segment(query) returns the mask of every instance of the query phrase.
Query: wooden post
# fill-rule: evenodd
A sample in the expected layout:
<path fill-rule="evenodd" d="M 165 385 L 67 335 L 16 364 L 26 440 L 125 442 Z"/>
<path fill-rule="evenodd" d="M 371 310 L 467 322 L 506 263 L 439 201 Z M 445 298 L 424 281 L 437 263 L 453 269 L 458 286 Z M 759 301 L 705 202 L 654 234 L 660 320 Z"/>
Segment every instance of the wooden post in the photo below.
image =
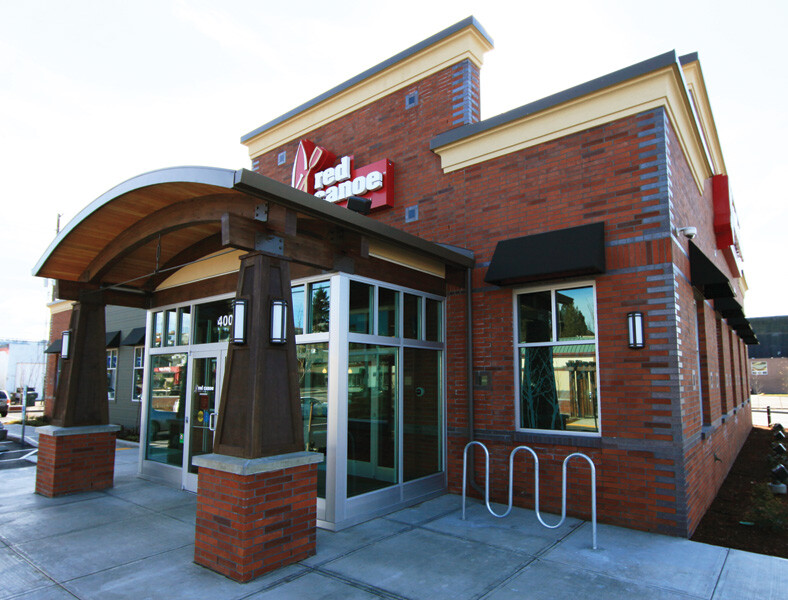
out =
<path fill-rule="evenodd" d="M 242 256 L 238 280 L 237 297 L 247 299 L 247 339 L 244 345 L 231 344 L 227 356 L 214 444 L 214 453 L 248 459 L 252 459 L 304 450 L 302 423 L 290 286 L 289 267 L 287 261 L 273 258 L 258 252 Z M 287 342 L 283 344 L 271 344 L 270 339 L 271 302 L 274 298 L 287 301 Z"/>
<path fill-rule="evenodd" d="M 71 340 L 70 357 L 62 361 L 62 366 L 54 401 L 52 424 L 61 427 L 104 425 L 108 424 L 108 415 L 106 361 L 105 310 L 104 300 L 100 292 L 89 292 L 80 295 L 80 299 L 73 307 L 70 320 Z"/>

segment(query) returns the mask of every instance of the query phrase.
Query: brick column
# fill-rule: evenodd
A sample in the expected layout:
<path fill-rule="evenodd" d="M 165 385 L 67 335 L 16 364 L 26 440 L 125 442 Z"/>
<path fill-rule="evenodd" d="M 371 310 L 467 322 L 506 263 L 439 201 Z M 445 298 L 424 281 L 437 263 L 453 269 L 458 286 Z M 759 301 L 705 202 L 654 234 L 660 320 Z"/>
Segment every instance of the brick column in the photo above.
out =
<path fill-rule="evenodd" d="M 316 525 L 317 464 L 323 460 L 323 454 L 311 452 L 296 452 L 254 459 L 246 459 L 214 454 L 195 457 L 192 461 L 199 467 L 195 543 L 195 562 L 239 582 L 250 581 L 263 574 L 307 558 L 315 553 Z"/>
<path fill-rule="evenodd" d="M 116 432 L 121 428 L 117 425 L 96 425 L 94 426 L 68 427 L 49 426 L 38 428 L 39 441 L 36 476 L 36 493 L 49 497 L 53 497 L 76 492 L 101 489 L 112 487 L 114 478 L 115 446 Z"/>

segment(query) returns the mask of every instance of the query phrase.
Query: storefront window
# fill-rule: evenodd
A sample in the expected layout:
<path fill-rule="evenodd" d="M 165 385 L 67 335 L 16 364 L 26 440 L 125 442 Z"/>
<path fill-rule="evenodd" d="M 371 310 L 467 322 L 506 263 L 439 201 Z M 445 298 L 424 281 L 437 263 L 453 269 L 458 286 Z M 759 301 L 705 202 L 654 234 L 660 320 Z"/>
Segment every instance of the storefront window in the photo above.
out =
<path fill-rule="evenodd" d="M 293 286 L 291 291 L 292 299 L 292 306 L 295 334 L 299 335 L 304 333 L 304 285 L 299 285 L 297 286 Z"/>
<path fill-rule="evenodd" d="M 390 337 L 398 337 L 398 314 L 399 292 L 381 287 L 378 290 L 378 335 Z"/>
<path fill-rule="evenodd" d="M 328 431 L 328 343 L 318 343 L 316 344 L 302 344 L 297 346 L 297 354 L 299 366 L 299 377 L 302 417 L 304 433 L 305 450 L 326 454 Z M 325 470 L 326 464 L 325 459 L 318 467 L 318 497 L 325 498 L 326 488 Z"/>
<path fill-rule="evenodd" d="M 354 496 L 390 486 L 398 483 L 397 448 L 398 429 L 397 392 L 398 385 L 397 362 L 398 348 L 352 343 L 349 345 L 348 376 L 347 475 L 347 496 Z"/>
<path fill-rule="evenodd" d="M 177 337 L 177 311 L 173 309 L 165 311 L 165 325 L 164 346 L 168 347 L 176 345 Z"/>
<path fill-rule="evenodd" d="M 134 348 L 133 370 L 132 383 L 132 401 L 141 401 L 142 392 L 144 369 L 144 347 L 139 346 Z"/>
<path fill-rule="evenodd" d="M 442 305 L 440 301 L 426 298 L 425 331 L 425 339 L 429 341 L 442 341 L 442 318 L 441 309 Z"/>
<path fill-rule="evenodd" d="M 330 286 L 330 281 L 324 281 L 309 284 L 309 333 L 315 333 L 328 332 L 329 328 Z"/>
<path fill-rule="evenodd" d="M 226 299 L 197 305 L 195 308 L 194 328 L 195 326 L 194 341 L 195 344 L 201 344 L 222 342 L 226 342 L 229 340 L 232 323 L 232 299 Z"/>
<path fill-rule="evenodd" d="M 373 299 L 374 287 L 367 284 L 355 281 L 350 281 L 349 331 L 355 333 L 372 334 L 372 323 Z"/>
<path fill-rule="evenodd" d="M 147 419 L 146 459 L 180 467 L 183 462 L 184 417 L 187 376 L 187 353 L 151 355 L 150 380 L 150 400 Z"/>
<path fill-rule="evenodd" d="M 520 427 L 526 429 L 556 430 L 595 433 L 599 432 L 596 365 L 596 327 L 594 290 L 592 286 L 558 288 L 517 294 L 518 374 Z"/>
<path fill-rule="evenodd" d="M 409 481 L 442 471 L 441 437 L 442 427 L 441 352 L 436 350 L 412 348 L 404 348 L 403 383 L 403 480 Z"/>
<path fill-rule="evenodd" d="M 151 346 L 155 348 L 157 347 L 161 347 L 163 342 L 164 322 L 164 316 L 163 312 L 155 312 L 153 315 L 153 333 L 151 341 Z"/>
<path fill-rule="evenodd" d="M 190 340 L 191 324 L 191 309 L 189 306 L 178 309 L 178 337 L 180 345 L 188 345 Z"/>
<path fill-rule="evenodd" d="M 403 306 L 403 337 L 413 339 L 421 339 L 421 324 L 422 320 L 421 309 L 421 297 L 408 293 L 404 293 Z"/>
<path fill-rule="evenodd" d="M 106 366 L 107 378 L 108 400 L 115 400 L 117 376 L 117 365 L 118 351 L 115 349 L 110 349 L 106 351 Z"/>

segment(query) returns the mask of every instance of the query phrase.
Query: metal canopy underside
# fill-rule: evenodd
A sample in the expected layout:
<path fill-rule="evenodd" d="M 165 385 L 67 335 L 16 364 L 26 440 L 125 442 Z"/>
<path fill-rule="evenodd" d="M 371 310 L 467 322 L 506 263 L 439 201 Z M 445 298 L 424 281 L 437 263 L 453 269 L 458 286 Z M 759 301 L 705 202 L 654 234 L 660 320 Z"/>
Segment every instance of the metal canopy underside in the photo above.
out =
<path fill-rule="evenodd" d="M 33 275 L 94 287 L 121 286 L 125 289 L 149 292 L 177 267 L 227 247 L 222 241 L 222 219 L 229 215 L 244 222 L 255 222 L 259 205 L 278 205 L 295 213 L 299 230 L 302 224 L 348 232 L 387 242 L 451 266 L 465 268 L 474 265 L 472 254 L 432 243 L 245 169 L 236 171 L 204 167 L 180 167 L 150 172 L 128 180 L 102 195 L 84 209 L 61 231 L 34 268 Z"/>

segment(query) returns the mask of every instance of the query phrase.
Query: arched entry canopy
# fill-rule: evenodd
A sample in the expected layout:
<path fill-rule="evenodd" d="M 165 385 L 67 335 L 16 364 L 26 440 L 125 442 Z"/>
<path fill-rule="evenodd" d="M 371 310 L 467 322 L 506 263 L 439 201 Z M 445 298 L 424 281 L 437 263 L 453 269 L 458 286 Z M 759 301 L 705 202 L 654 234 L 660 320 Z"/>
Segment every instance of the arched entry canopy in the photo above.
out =
<path fill-rule="evenodd" d="M 77 301 L 71 315 L 68 358 L 64 360 L 55 397 L 53 424 L 63 427 L 107 424 L 107 383 L 102 371 L 105 358 L 105 304 L 152 308 L 235 291 L 248 305 L 246 343 L 229 347 L 214 446 L 217 453 L 250 459 L 303 448 L 303 441 L 292 311 L 288 311 L 287 344 L 271 344 L 269 306 L 272 299 L 289 297 L 291 275 L 301 276 L 323 271 L 340 271 L 373 277 L 443 295 L 451 278 L 460 286 L 474 262 L 472 253 L 432 243 L 250 171 L 187 167 L 156 171 L 128 180 L 98 198 L 63 229 L 36 266 L 33 274 L 56 280 L 58 298 Z M 218 272 L 184 275 L 192 265 L 218 253 L 235 253 L 237 264 Z M 180 278 L 174 286 L 170 278 L 178 274 Z"/>
<path fill-rule="evenodd" d="M 179 167 L 155 171 L 132 178 L 105 193 L 85 208 L 60 232 L 34 268 L 34 275 L 56 280 L 58 298 L 77 301 L 81 294 L 102 290 L 105 303 L 148 308 L 172 300 L 172 295 L 157 300 L 157 288 L 173 271 L 223 249 L 259 250 L 295 263 L 325 270 L 352 270 L 369 257 L 369 244 L 382 243 L 421 260 L 445 265 L 447 275 L 471 267 L 474 263 L 472 253 L 430 242 L 245 169 L 237 171 L 204 167 Z M 226 283 L 227 290 L 236 289 L 234 275 Z"/>

